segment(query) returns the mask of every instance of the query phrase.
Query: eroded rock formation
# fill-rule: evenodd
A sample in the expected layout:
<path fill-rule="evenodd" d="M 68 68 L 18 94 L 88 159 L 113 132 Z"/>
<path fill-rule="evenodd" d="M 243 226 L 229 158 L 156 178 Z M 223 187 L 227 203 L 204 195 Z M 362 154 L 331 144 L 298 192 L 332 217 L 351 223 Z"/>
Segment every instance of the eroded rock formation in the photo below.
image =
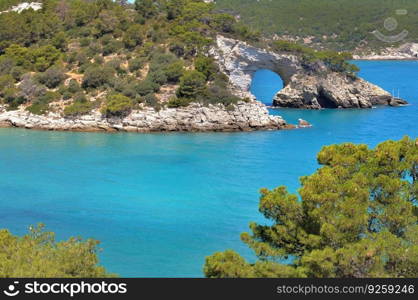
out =
<path fill-rule="evenodd" d="M 309 69 L 303 66 L 300 58 L 291 54 L 280 54 L 251 46 L 244 42 L 217 36 L 217 47 L 212 50 L 215 57 L 222 71 L 228 75 L 232 92 L 241 97 L 255 98 L 250 92 L 251 81 L 255 72 L 260 69 L 269 69 L 277 73 L 283 80 L 284 88 L 278 92 L 274 98 L 272 105 L 282 107 L 319 109 L 324 108 L 369 108 L 375 105 L 400 105 L 408 103 L 401 99 L 393 98 L 390 93 L 375 85 L 360 78 L 353 78 L 345 74 L 330 71 L 325 65 L 320 63 Z"/>

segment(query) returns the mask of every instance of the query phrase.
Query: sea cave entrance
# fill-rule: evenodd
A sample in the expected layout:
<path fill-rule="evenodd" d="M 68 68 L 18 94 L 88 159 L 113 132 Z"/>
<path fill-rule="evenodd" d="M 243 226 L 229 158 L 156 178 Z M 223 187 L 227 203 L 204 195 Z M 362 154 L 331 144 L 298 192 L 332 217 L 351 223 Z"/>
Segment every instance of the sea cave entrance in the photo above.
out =
<path fill-rule="evenodd" d="M 259 69 L 254 73 L 251 84 L 250 88 L 250 92 L 255 96 L 257 100 L 267 105 L 272 105 L 273 99 L 277 92 L 283 88 L 284 84 L 282 78 L 276 73 L 270 70 L 266 69 Z"/>

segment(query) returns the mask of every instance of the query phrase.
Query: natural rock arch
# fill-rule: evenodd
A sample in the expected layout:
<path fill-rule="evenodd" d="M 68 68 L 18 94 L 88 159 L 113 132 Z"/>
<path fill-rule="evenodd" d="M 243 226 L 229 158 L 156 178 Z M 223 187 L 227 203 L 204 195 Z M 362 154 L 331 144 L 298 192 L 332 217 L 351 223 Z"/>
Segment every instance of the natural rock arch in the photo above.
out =
<path fill-rule="evenodd" d="M 276 73 L 282 78 L 284 87 L 276 94 L 272 104 L 274 106 L 298 108 L 311 108 L 315 109 L 326 108 L 369 108 L 378 104 L 394 106 L 407 103 L 406 101 L 392 97 L 390 93 L 375 85 L 360 78 L 353 78 L 345 74 L 330 71 L 325 65 L 320 63 L 316 66 L 316 70 L 306 70 L 298 56 L 286 53 L 278 53 L 255 47 L 241 41 L 218 36 L 216 40 L 217 46 L 212 49 L 212 53 L 220 68 L 228 77 L 231 90 L 237 96 L 255 99 L 250 90 L 251 83 L 254 73 L 261 69 L 267 69 Z"/>
<path fill-rule="evenodd" d="M 243 42 L 219 36 L 217 38 L 217 48 L 213 48 L 214 55 L 222 71 L 228 75 L 233 92 L 238 95 L 246 97 L 253 97 L 250 92 L 250 88 L 253 77 L 256 72 L 261 69 L 267 69 L 279 75 L 283 82 L 283 87 L 290 83 L 292 76 L 300 72 L 302 68 L 297 57 L 293 55 L 280 55 L 276 53 L 250 46 Z"/>

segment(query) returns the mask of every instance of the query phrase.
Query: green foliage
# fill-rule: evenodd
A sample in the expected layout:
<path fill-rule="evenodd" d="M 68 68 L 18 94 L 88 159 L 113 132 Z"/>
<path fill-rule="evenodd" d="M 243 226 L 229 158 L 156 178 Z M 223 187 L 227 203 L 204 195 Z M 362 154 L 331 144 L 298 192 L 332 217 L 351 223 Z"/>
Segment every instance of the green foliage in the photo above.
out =
<path fill-rule="evenodd" d="M 43 73 L 38 73 L 37 78 L 37 80 L 41 83 L 45 85 L 49 88 L 55 88 L 59 86 L 67 77 L 65 73 L 61 68 L 55 67 L 51 67 Z"/>
<path fill-rule="evenodd" d="M 322 166 L 314 174 L 301 178 L 300 198 L 295 194 L 290 194 L 283 185 L 272 190 L 262 189 L 259 210 L 270 222 L 266 224 L 251 223 L 250 228 L 252 233 L 242 233 L 241 238 L 255 253 L 259 259 L 255 264 L 250 264 L 233 251 L 217 253 L 207 258 L 204 270 L 207 277 L 406 277 L 415 278 L 418 274 L 418 211 L 417 207 L 418 185 L 418 139 L 412 140 L 407 137 L 399 141 L 388 141 L 379 145 L 374 149 L 370 149 L 365 145 L 343 144 L 324 147 L 318 155 L 318 161 Z M 279 263 L 281 259 L 293 259 L 290 264 Z"/>
<path fill-rule="evenodd" d="M 50 45 L 45 45 L 47 46 L 42 46 L 38 48 L 32 49 L 31 49 L 30 53 L 31 61 L 35 70 L 38 71 L 43 72 L 57 62 L 61 55 L 60 51 L 55 48 L 54 46 Z"/>
<path fill-rule="evenodd" d="M 195 65 L 195 69 L 200 72 L 206 76 L 206 80 L 213 80 L 215 76 L 219 71 L 218 67 L 215 63 L 213 58 L 204 56 L 196 58 L 194 65 Z"/>
<path fill-rule="evenodd" d="M 135 10 L 143 17 L 147 19 L 152 17 L 156 15 L 158 11 L 157 8 L 155 1 L 151 0 L 135 0 L 134 5 L 135 3 Z"/>
<path fill-rule="evenodd" d="M 81 87 L 79 83 L 74 79 L 71 79 L 69 82 L 68 87 L 68 91 L 73 94 L 77 93 L 81 91 Z"/>
<path fill-rule="evenodd" d="M 144 59 L 140 58 L 134 58 L 130 60 L 129 61 L 128 68 L 130 72 L 135 72 L 141 69 L 144 65 Z"/>
<path fill-rule="evenodd" d="M 72 104 L 64 108 L 64 115 L 68 117 L 69 116 L 76 116 L 86 114 L 90 112 L 94 106 L 95 105 L 91 102 L 87 100 L 75 100 Z"/>
<path fill-rule="evenodd" d="M 180 85 L 177 91 L 177 96 L 181 98 L 183 97 L 188 98 L 195 98 L 200 95 L 205 91 L 206 83 L 206 76 L 198 71 L 186 71 L 180 79 Z"/>
<path fill-rule="evenodd" d="M 308 37 L 313 37 L 311 44 L 329 49 L 351 51 L 366 42 L 373 49 L 389 46 L 375 37 L 371 32 L 378 30 L 387 35 L 397 34 L 405 29 L 410 33 L 402 43 L 416 41 L 418 37 L 418 32 L 416 24 L 418 1 L 412 0 L 393 1 L 389 0 L 279 0 L 260 0 L 256 1 L 250 0 L 216 0 L 216 6 L 218 10 L 230 12 L 235 15 L 239 15 L 242 22 L 267 34 L 272 35 L 287 36 L 303 38 Z M 387 31 L 384 27 L 384 21 L 389 17 L 395 17 L 398 23 L 398 31 Z M 401 8 L 409 12 L 405 15 L 396 16 L 395 11 Z"/>
<path fill-rule="evenodd" d="M 0 277 L 5 278 L 33 277 L 38 278 L 48 278 L 52 277 L 67 278 L 85 278 L 112 277 L 115 275 L 107 273 L 105 269 L 98 265 L 98 260 L 97 255 L 99 242 L 91 239 L 85 240 L 78 238 L 71 237 L 66 241 L 56 241 L 54 233 L 44 231 L 44 225 L 39 225 L 36 227 L 30 227 L 29 233 L 21 237 L 13 235 L 6 229 L 0 230 Z"/>
<path fill-rule="evenodd" d="M 184 63 L 180 60 L 178 60 L 167 65 L 164 69 L 164 71 L 168 81 L 172 83 L 177 83 L 184 72 Z"/>
<path fill-rule="evenodd" d="M 14 79 L 11 75 L 4 75 L 0 76 L 0 97 L 5 89 L 9 89 L 14 87 L 15 80 Z"/>
<path fill-rule="evenodd" d="M 143 40 L 142 26 L 138 24 L 132 24 L 127 30 L 124 36 L 123 41 L 124 43 L 126 48 L 131 49 L 135 48 L 137 46 L 142 44 Z"/>
<path fill-rule="evenodd" d="M 339 52 L 327 50 L 328 51 L 319 51 L 312 48 L 307 47 L 294 42 L 288 41 L 279 40 L 274 42 L 272 46 L 275 51 L 282 52 L 286 52 L 294 54 L 301 56 L 305 64 L 312 64 L 318 62 L 322 62 L 326 65 L 332 70 L 338 72 L 348 73 L 353 75 L 359 71 L 358 67 L 353 64 L 346 62 L 352 59 L 352 54 L 345 52 Z"/>
<path fill-rule="evenodd" d="M 109 67 L 91 66 L 92 67 L 87 68 L 85 72 L 82 84 L 83 89 L 84 88 L 99 88 L 104 86 L 105 85 L 110 83 L 114 77 L 115 70 L 114 69 Z"/>
<path fill-rule="evenodd" d="M 61 55 L 60 51 L 53 46 L 49 45 L 33 48 L 22 47 L 15 44 L 5 49 L 5 56 L 13 60 L 17 66 L 21 66 L 28 69 L 42 72 L 44 71 L 53 65 L 60 59 Z"/>
<path fill-rule="evenodd" d="M 41 115 L 47 113 L 49 110 L 49 103 L 59 100 L 62 96 L 57 92 L 50 92 L 50 91 L 38 97 L 33 101 L 31 105 L 27 107 L 28 111 L 34 114 Z"/>
<path fill-rule="evenodd" d="M 141 81 L 135 88 L 138 94 L 142 96 L 158 91 L 159 87 L 159 85 L 155 83 L 150 80 L 146 79 L 146 80 Z"/>
<path fill-rule="evenodd" d="M 191 102 L 192 101 L 188 98 L 184 98 L 172 97 L 167 103 L 167 107 L 170 108 L 175 108 L 184 107 L 188 106 Z"/>
<path fill-rule="evenodd" d="M 111 95 L 107 98 L 106 103 L 102 110 L 102 113 L 106 115 L 122 115 L 130 111 L 134 106 L 134 102 L 129 98 L 121 94 L 113 94 L 115 95 Z"/>

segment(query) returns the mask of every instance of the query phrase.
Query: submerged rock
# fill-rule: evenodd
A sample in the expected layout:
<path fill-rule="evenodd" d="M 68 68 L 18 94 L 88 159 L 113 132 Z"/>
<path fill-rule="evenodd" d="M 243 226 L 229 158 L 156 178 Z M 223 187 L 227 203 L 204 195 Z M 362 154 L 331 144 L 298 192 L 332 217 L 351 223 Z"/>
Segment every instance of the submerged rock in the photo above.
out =
<path fill-rule="evenodd" d="M 298 119 L 298 127 L 301 128 L 312 127 L 312 125 L 307 121 L 302 119 Z"/>

